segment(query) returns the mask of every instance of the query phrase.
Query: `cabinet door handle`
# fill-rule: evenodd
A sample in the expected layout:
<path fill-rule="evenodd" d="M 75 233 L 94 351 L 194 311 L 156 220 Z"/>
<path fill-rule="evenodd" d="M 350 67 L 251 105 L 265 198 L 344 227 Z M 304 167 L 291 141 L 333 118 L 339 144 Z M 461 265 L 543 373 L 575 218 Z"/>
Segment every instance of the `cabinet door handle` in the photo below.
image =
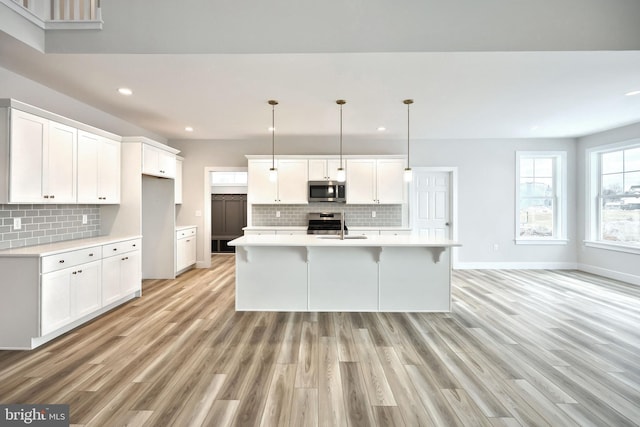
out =
<path fill-rule="evenodd" d="M 64 260 L 59 260 L 59 264 L 60 262 L 61 264 L 65 262 Z"/>
<path fill-rule="evenodd" d="M 75 275 L 78 273 L 75 271 L 71 273 L 74 275 Z"/>
<path fill-rule="evenodd" d="M 82 270 L 78 270 L 79 275 L 81 272 L 82 274 Z"/>
<path fill-rule="evenodd" d="M 47 199 L 50 197 L 47 195 L 42 196 L 46 199 Z"/>
<path fill-rule="evenodd" d="M 55 198 L 55 195 L 51 195 L 50 198 L 53 199 Z"/>
<path fill-rule="evenodd" d="M 113 251 L 117 251 L 117 248 L 113 248 Z"/>
<path fill-rule="evenodd" d="M 92 257 L 95 255 L 92 253 L 91 253 L 87 256 Z"/>

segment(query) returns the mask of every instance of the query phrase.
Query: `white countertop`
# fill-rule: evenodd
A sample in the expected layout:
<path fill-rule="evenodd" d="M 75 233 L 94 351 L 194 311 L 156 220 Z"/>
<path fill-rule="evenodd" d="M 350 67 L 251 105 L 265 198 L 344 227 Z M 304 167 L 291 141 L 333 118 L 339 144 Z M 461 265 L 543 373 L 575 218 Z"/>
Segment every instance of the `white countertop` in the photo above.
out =
<path fill-rule="evenodd" d="M 197 228 L 197 226 L 195 225 L 183 225 L 181 226 L 176 226 L 175 229 L 177 231 L 181 231 L 186 229 Z"/>
<path fill-rule="evenodd" d="M 68 251 L 88 248 L 128 240 L 143 237 L 140 235 L 130 235 L 126 236 L 103 236 L 92 238 L 71 240 L 41 245 L 23 247 L 4 250 L 0 251 L 0 257 L 37 257 L 51 255 Z"/>
<path fill-rule="evenodd" d="M 286 246 L 319 247 L 345 246 L 354 247 L 389 247 L 393 246 L 398 247 L 455 247 L 462 245 L 457 242 L 449 240 L 435 240 L 413 235 L 370 236 L 366 238 L 346 238 L 342 241 L 339 237 L 325 238 L 329 236 L 307 235 L 248 235 L 235 239 L 228 243 L 231 246 Z"/>
<path fill-rule="evenodd" d="M 306 226 L 248 226 L 243 228 L 243 230 L 253 231 L 274 230 L 291 231 L 298 230 L 302 230 L 306 231 L 308 227 Z M 412 229 L 405 227 L 399 227 L 383 226 L 379 227 L 371 226 L 347 226 L 348 230 L 358 231 L 367 230 L 374 230 L 376 231 L 381 230 L 388 231 L 386 230 L 397 231 L 409 231 Z"/>

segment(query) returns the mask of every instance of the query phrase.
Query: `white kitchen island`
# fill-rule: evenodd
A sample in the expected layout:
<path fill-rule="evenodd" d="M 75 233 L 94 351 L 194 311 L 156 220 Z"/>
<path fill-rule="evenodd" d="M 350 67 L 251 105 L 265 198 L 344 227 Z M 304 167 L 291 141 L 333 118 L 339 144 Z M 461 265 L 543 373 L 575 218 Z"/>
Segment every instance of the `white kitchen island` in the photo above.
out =
<path fill-rule="evenodd" d="M 247 235 L 231 241 L 229 245 L 236 247 L 236 311 L 281 311 L 448 312 L 451 308 L 451 249 L 461 244 L 451 241 L 435 241 L 415 236 L 372 236 L 365 238 L 347 238 L 341 241 L 338 236 L 292 235 Z"/>

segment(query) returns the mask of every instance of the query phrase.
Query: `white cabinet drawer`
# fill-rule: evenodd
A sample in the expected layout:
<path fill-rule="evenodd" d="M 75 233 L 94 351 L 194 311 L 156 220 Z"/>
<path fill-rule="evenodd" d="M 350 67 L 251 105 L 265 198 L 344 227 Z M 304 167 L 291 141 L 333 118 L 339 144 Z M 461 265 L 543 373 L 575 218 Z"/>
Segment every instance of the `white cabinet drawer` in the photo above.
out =
<path fill-rule="evenodd" d="M 67 268 L 101 259 L 102 257 L 102 248 L 99 246 L 89 248 L 71 251 L 42 257 L 42 272 L 43 274 Z"/>
<path fill-rule="evenodd" d="M 192 237 L 196 235 L 196 228 L 189 228 L 187 229 L 183 229 L 176 232 L 176 238 L 179 239 L 188 237 Z"/>
<path fill-rule="evenodd" d="M 141 239 L 133 239 L 130 240 L 108 244 L 103 246 L 103 257 L 107 257 L 114 256 L 119 254 L 141 249 Z"/>

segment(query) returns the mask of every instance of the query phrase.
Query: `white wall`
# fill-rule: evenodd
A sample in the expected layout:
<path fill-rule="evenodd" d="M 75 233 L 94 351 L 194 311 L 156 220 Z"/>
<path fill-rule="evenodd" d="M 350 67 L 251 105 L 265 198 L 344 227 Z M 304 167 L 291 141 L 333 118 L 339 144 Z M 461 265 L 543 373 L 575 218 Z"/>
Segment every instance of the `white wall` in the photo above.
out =
<path fill-rule="evenodd" d="M 575 139 L 523 139 L 519 140 L 428 140 L 412 141 L 412 166 L 458 166 L 459 239 L 463 246 L 459 251 L 459 266 L 478 267 L 575 267 L 577 261 L 575 227 L 575 187 Z M 515 152 L 519 150 L 559 150 L 567 152 L 568 166 L 568 215 L 569 243 L 565 245 L 541 246 L 515 245 Z M 180 150 L 185 159 L 183 165 L 184 190 L 183 203 L 178 212 L 177 224 L 196 224 L 200 233 L 204 230 L 204 217 L 196 217 L 195 211 L 204 212 L 204 168 L 210 166 L 247 166 L 245 154 L 270 154 L 270 139 L 258 140 L 208 141 L 173 141 L 169 144 Z M 338 147 L 337 138 L 317 137 L 300 137 L 296 138 L 280 138 L 276 143 L 276 154 L 336 154 Z M 402 154 L 406 152 L 406 141 L 377 139 L 371 140 L 344 138 L 345 154 Z M 203 260 L 202 245 L 199 247 L 198 259 Z M 493 244 L 498 244 L 499 250 L 493 251 Z M 206 239 L 201 233 L 198 239 Z"/>
<path fill-rule="evenodd" d="M 585 214 L 586 204 L 586 171 L 587 167 L 586 150 L 590 148 L 624 141 L 633 139 L 640 138 L 640 123 L 631 125 L 580 138 L 578 142 L 577 159 L 577 176 L 578 180 L 577 191 L 580 196 L 577 201 L 578 209 L 577 237 L 579 242 L 578 259 L 580 269 L 602 275 L 634 283 L 640 285 L 640 255 L 589 247 L 583 244 L 586 234 Z"/>

